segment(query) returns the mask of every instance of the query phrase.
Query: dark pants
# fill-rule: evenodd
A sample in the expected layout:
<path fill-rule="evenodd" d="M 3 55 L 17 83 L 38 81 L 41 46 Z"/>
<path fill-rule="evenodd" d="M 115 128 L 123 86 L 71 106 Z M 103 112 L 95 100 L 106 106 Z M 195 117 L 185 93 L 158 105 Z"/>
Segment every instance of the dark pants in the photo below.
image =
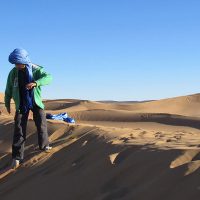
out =
<path fill-rule="evenodd" d="M 14 131 L 13 141 L 12 148 L 12 156 L 14 159 L 23 160 L 24 156 L 24 147 L 26 139 L 26 131 L 28 118 L 29 112 L 25 114 L 22 114 L 18 111 L 16 111 L 15 118 L 14 117 L 15 122 Z M 46 146 L 49 145 L 48 135 L 47 128 L 46 115 L 43 109 L 39 108 L 38 106 L 34 105 L 33 110 L 32 108 L 34 122 L 37 128 L 38 136 L 38 140 L 39 148 L 42 149 Z"/>

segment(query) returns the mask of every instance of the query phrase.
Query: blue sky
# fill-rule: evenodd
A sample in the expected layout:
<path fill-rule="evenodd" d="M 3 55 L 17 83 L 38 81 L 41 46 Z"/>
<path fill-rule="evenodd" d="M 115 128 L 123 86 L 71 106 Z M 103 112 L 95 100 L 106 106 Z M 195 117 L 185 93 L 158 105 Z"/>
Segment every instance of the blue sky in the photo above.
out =
<path fill-rule="evenodd" d="M 0 16 L 0 91 L 4 91 L 7 75 L 13 66 L 8 61 L 8 55 L 14 48 L 23 47 L 29 52 L 32 62 L 44 66 L 46 70 L 52 74 L 54 79 L 52 84 L 43 88 L 43 98 L 74 98 L 96 100 L 137 100 L 156 99 L 191 94 L 200 92 L 200 1 L 196 0 L 75 0 L 34 0 L 30 1 L 20 0 L 11 1 L 1 1 Z"/>

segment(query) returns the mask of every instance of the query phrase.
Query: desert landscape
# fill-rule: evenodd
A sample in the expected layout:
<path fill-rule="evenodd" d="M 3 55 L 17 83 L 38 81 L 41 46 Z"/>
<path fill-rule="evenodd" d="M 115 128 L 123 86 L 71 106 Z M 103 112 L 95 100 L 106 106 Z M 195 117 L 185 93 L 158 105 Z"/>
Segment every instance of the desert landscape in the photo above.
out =
<path fill-rule="evenodd" d="M 45 100 L 46 113 L 56 114 L 66 112 L 77 121 L 73 124 L 54 120 L 48 120 L 48 130 L 53 150 L 49 153 L 37 151 L 37 135 L 35 126 L 31 114 L 29 121 L 24 163 L 15 171 L 7 174 L 4 169 L 9 165 L 11 158 L 11 146 L 13 131 L 14 104 L 12 104 L 12 115 L 7 114 L 3 102 L 4 94 L 0 94 L 1 113 L 0 118 L 0 166 L 1 170 L 0 181 L 0 200 L 8 200 L 17 198 L 33 200 L 38 199 L 101 200 L 131 200 L 135 199 L 142 200 L 152 199 L 157 200 L 186 200 L 190 199 L 195 200 L 199 199 L 200 193 L 200 145 L 200 94 L 179 97 L 153 101 L 141 102 L 126 102 L 96 101 L 69 99 Z"/>

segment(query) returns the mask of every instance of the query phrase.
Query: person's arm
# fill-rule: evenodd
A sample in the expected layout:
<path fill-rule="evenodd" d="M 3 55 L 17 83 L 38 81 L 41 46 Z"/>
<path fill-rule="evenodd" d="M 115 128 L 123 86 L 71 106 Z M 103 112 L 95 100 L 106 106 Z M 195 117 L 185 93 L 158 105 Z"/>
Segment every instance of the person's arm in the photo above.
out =
<path fill-rule="evenodd" d="M 42 86 L 50 84 L 50 83 L 52 80 L 52 76 L 44 71 L 43 68 L 40 68 L 39 72 L 37 73 L 39 73 L 38 77 L 39 77 L 36 81 L 35 79 L 36 87 L 38 86 Z"/>
<path fill-rule="evenodd" d="M 11 73 L 11 71 L 8 76 L 7 81 L 5 92 L 4 101 L 5 102 L 5 106 L 8 112 L 10 113 L 10 104 L 12 97 L 12 86 L 13 88 L 12 84 Z"/>

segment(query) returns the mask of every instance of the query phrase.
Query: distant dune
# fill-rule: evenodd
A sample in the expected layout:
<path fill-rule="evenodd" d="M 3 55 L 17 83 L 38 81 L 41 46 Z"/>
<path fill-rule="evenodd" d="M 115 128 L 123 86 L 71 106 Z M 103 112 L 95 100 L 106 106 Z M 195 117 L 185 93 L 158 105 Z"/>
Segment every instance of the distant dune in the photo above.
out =
<path fill-rule="evenodd" d="M 21 167 L 14 172 L 6 172 L 5 169 L 11 163 L 11 146 L 13 130 L 14 104 L 12 104 L 12 114 L 8 115 L 2 103 L 2 113 L 0 116 L 0 198 L 4 200 L 28 198 L 30 200 L 41 199 L 56 200 L 54 199 L 85 200 L 130 200 L 134 199 L 143 200 L 199 200 L 200 192 L 199 188 L 200 168 L 200 94 L 192 95 L 147 102 L 130 102 L 96 101 L 69 99 L 45 100 L 46 112 L 53 113 L 67 112 L 70 116 L 75 118 L 77 124 L 68 124 L 64 122 L 48 120 L 48 130 L 53 150 L 49 153 L 41 152 L 37 150 L 37 136 L 35 126 L 31 116 L 29 121 L 25 155 L 25 160 Z M 0 94 L 0 101 L 3 102 L 3 94 Z"/>
<path fill-rule="evenodd" d="M 3 103 L 4 101 L 4 94 L 2 93 L 0 93 L 0 103 Z"/>
<path fill-rule="evenodd" d="M 59 112 L 58 111 L 58 110 L 64 112 L 64 111 L 71 112 L 77 112 L 82 113 L 85 111 L 94 111 L 98 110 L 98 112 L 104 111 L 107 110 L 111 113 L 115 111 L 126 111 L 134 113 L 164 113 L 178 115 L 188 116 L 195 117 L 199 117 L 200 115 L 200 109 L 198 109 L 200 106 L 200 94 L 195 94 L 193 95 L 185 96 L 154 101 L 146 102 L 129 103 L 113 102 L 112 103 L 108 102 L 99 102 L 84 100 L 72 100 L 68 99 L 64 100 L 65 99 L 59 100 L 51 100 L 45 101 L 46 109 L 46 110 Z"/>

